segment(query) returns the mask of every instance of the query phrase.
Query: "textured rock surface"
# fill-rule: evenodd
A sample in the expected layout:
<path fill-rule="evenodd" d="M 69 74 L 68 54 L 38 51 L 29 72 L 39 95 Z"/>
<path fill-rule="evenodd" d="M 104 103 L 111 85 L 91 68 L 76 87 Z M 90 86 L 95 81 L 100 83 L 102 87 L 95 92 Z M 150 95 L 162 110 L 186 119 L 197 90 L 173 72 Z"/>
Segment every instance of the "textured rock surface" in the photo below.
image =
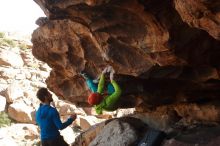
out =
<path fill-rule="evenodd" d="M 106 65 L 112 65 L 116 71 L 116 79 L 122 87 L 123 93 L 118 106 L 125 108 L 131 108 L 136 107 L 138 113 L 137 117 L 146 121 L 147 123 L 167 131 L 171 129 L 175 131 L 181 131 L 180 129 L 186 127 L 203 124 L 219 125 L 220 119 L 219 109 L 220 83 L 219 77 L 220 61 L 219 62 L 220 54 L 219 48 L 220 44 L 220 4 L 218 0 L 207 1 L 203 0 L 103 0 L 35 0 L 45 13 L 48 18 L 40 18 L 37 22 L 39 28 L 34 31 L 32 37 L 33 47 L 32 51 L 34 56 L 38 59 L 47 63 L 52 69 L 51 73 L 46 82 L 51 91 L 62 98 L 67 100 L 80 106 L 89 106 L 86 102 L 89 91 L 85 84 L 84 79 L 79 76 L 79 71 L 84 71 L 94 78 L 98 76 Z M 161 119 L 162 114 L 164 118 Z"/>
<path fill-rule="evenodd" d="M 127 117 L 125 118 L 121 118 L 108 120 L 104 122 L 98 124 L 85 131 L 79 136 L 78 136 L 76 140 L 72 145 L 73 146 L 86 146 L 90 145 L 105 146 L 112 146 L 121 145 L 125 146 L 132 145 L 137 145 L 138 141 L 143 138 L 144 134 L 146 134 L 147 131 L 149 127 L 140 120 L 131 117 Z M 201 127 L 195 127 L 191 129 L 192 131 L 190 132 L 186 130 L 181 133 L 183 134 L 178 135 L 173 138 L 169 139 L 169 136 L 165 137 L 162 146 L 196 146 L 194 145 L 201 146 L 214 146 L 219 145 L 219 126 L 217 127 L 213 127 L 211 126 L 207 128 Z M 128 141 L 125 139 L 129 137 Z"/>
<path fill-rule="evenodd" d="M 113 146 L 111 145 L 118 146 L 125 146 L 130 145 L 134 143 L 138 137 L 138 133 L 137 135 L 136 132 L 128 123 L 124 122 L 125 123 L 118 121 L 120 120 L 115 120 L 105 126 L 104 128 L 89 145 L 90 146 L 94 146 L 98 145 L 103 146 Z"/>
<path fill-rule="evenodd" d="M 218 132 L 220 127 L 210 127 L 206 128 L 202 127 L 197 128 L 199 127 L 193 129 L 193 133 L 187 132 L 186 131 L 180 136 L 178 137 L 177 135 L 176 139 L 165 140 L 163 146 L 196 146 L 194 145 L 201 146 L 216 146 L 220 144 L 219 137 L 220 139 Z M 183 142 L 184 141 L 186 142 Z"/>
<path fill-rule="evenodd" d="M 191 26 L 207 31 L 210 35 L 219 40 L 220 38 L 220 12 L 219 8 L 220 6 L 220 2 L 217 0 L 206 1 L 202 0 L 187 0 L 189 1 L 181 0 L 174 0 L 176 10 L 177 10 L 181 17 L 183 21 L 187 23 Z"/>
<path fill-rule="evenodd" d="M 11 56 L 4 56 L 0 58 L 5 61 L 0 61 L 0 127 L 0 146 L 26 146 L 41 145 L 40 143 L 39 128 L 36 124 L 35 119 L 35 110 L 39 107 L 40 101 L 36 97 L 36 92 L 39 87 L 46 87 L 45 80 L 49 75 L 50 69 L 46 64 L 36 59 L 32 54 L 32 52 L 24 38 L 10 32 L 8 35 L 3 38 L 0 38 L 0 42 L 4 39 L 10 42 L 15 45 L 0 43 L 0 52 L 7 52 L 7 54 Z M 75 105 L 59 100 L 56 96 L 52 95 L 58 110 L 63 121 L 70 115 L 70 113 L 74 112 L 82 116 L 86 114 L 81 108 L 77 108 Z M 80 132 L 80 130 L 75 130 L 69 126 L 67 129 L 60 131 L 67 143 L 72 143 Z M 17 63 L 19 63 L 21 58 L 23 64 L 22 66 L 17 66 L 15 61 L 9 62 L 11 61 L 10 57 L 17 59 Z M 17 57 L 12 56 L 9 54 L 16 54 Z M 5 62 L 10 61 L 7 63 Z"/>
<path fill-rule="evenodd" d="M 105 146 L 116 146 L 120 145 L 122 146 L 133 145 L 143 136 L 145 131 L 147 131 L 148 127 L 148 126 L 138 119 L 130 117 L 123 118 L 113 119 L 100 123 L 95 126 L 91 127 L 91 128 L 84 132 L 79 136 L 78 136 L 76 140 L 72 145 L 73 146 L 88 146 L 88 145 L 92 146 L 96 145 Z"/>
<path fill-rule="evenodd" d="M 8 109 L 8 113 L 11 118 L 19 122 L 27 123 L 31 123 L 33 124 L 35 123 L 35 119 L 32 118 L 35 118 L 34 109 L 28 106 L 24 103 L 12 103 L 14 104 L 10 104 Z"/>
<path fill-rule="evenodd" d="M 6 145 L 15 146 L 32 145 L 40 145 L 39 140 L 40 139 L 39 135 L 39 131 L 37 126 L 32 124 L 23 124 L 19 123 L 21 124 L 12 124 L 9 128 L 5 127 L 1 127 L 0 132 L 0 145 L 3 146 L 8 146 Z"/>
<path fill-rule="evenodd" d="M 48 20 L 43 22 L 39 28 L 35 30 L 32 37 L 33 47 L 33 53 L 36 58 L 48 63 L 52 70 L 50 76 L 46 81 L 52 91 L 66 99 L 76 103 L 85 102 L 88 92 L 83 79 L 78 76 L 78 73 L 83 70 L 93 77 L 97 77 L 97 74 L 108 64 L 112 65 L 121 78 L 126 79 L 125 75 L 129 75 L 144 78 L 154 77 L 182 79 L 193 81 L 205 81 L 209 79 L 219 79 L 218 70 L 220 64 L 218 60 L 220 55 L 219 50 L 220 42 L 201 29 L 193 28 L 185 23 L 183 21 L 176 10 L 178 4 L 183 1 L 146 1 L 140 2 L 135 0 L 123 1 L 73 1 L 53 1 L 35 0 L 48 15 Z M 216 8 L 217 13 L 218 3 L 212 3 Z M 183 7 L 194 3 L 187 2 Z M 219 30 L 214 28 L 213 31 Z M 172 4 L 176 4 L 174 8 Z M 209 27 L 210 31 L 213 28 Z"/>
<path fill-rule="evenodd" d="M 15 53 L 15 52 L 10 51 L 2 49 L 0 51 L 0 63 L 1 65 L 10 66 L 16 67 L 18 68 L 23 66 L 24 64 L 24 63 L 20 55 Z"/>

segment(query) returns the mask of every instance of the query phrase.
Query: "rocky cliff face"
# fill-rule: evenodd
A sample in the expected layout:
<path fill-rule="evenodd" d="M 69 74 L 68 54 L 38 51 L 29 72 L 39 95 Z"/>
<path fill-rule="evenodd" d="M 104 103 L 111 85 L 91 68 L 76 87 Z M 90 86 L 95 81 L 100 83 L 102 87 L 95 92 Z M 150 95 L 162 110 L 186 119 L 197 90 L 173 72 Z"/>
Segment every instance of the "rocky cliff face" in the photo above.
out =
<path fill-rule="evenodd" d="M 10 32 L 0 32 L 0 146 L 22 146 L 26 145 L 30 146 L 34 146 L 40 145 L 40 133 L 39 126 L 36 125 L 35 116 L 36 110 L 38 109 L 40 102 L 36 97 L 36 93 L 39 87 L 46 87 L 45 79 L 49 76 L 50 68 L 44 63 L 36 59 L 32 54 L 32 46 L 29 39 L 25 39 L 25 37 L 21 34 Z M 77 113 L 78 117 L 73 124 L 65 129 L 60 131 L 63 136 L 65 141 L 70 144 L 74 141 L 76 136 L 81 132 L 80 128 L 84 129 L 89 127 L 104 120 L 92 116 L 88 116 L 82 108 L 78 108 L 70 103 L 60 100 L 53 94 L 53 98 L 56 108 L 60 114 L 61 120 L 65 121 L 69 115 L 73 112 Z"/>
<path fill-rule="evenodd" d="M 220 86 L 219 74 L 220 64 L 220 2 L 216 0 L 205 1 L 205 0 L 95 0 L 35 0 L 45 13 L 47 17 L 38 19 L 36 22 L 40 27 L 33 32 L 32 38 L 33 46 L 33 55 L 38 59 L 47 63 L 52 69 L 50 75 L 47 79 L 47 85 L 55 94 L 80 106 L 88 106 L 87 101 L 87 97 L 89 93 L 88 89 L 83 78 L 79 76 L 79 72 L 84 71 L 94 78 L 98 76 L 106 65 L 112 65 L 116 71 L 116 79 L 122 87 L 124 93 L 119 103 L 119 107 L 127 108 L 135 106 L 139 117 L 155 127 L 168 131 L 171 127 L 179 130 L 177 126 L 190 128 L 190 126 L 198 124 L 215 124 L 219 125 L 220 119 L 220 108 L 219 104 Z"/>

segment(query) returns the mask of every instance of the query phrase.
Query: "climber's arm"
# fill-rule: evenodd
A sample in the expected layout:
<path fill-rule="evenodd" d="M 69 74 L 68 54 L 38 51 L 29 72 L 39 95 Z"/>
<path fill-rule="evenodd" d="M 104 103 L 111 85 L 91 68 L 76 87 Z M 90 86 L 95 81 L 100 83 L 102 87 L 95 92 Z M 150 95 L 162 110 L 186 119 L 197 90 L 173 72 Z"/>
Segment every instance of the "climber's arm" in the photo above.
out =
<path fill-rule="evenodd" d="M 101 94 L 103 92 L 104 88 L 105 78 L 104 77 L 104 73 L 102 73 L 99 81 L 98 88 L 97 92 Z M 103 107 L 107 106 L 106 105 L 105 100 L 101 100 L 103 101 L 98 105 L 95 106 L 96 113 L 98 114 L 102 114 Z"/>
<path fill-rule="evenodd" d="M 115 104 L 118 100 L 121 95 L 121 91 L 122 92 L 118 84 L 113 80 L 111 82 L 114 88 L 115 92 L 110 95 L 106 97 L 105 98 L 99 105 L 95 106 L 96 113 L 98 114 L 102 114 L 102 110 L 104 109 L 111 110 L 114 106 Z"/>
<path fill-rule="evenodd" d="M 94 83 L 92 79 L 88 78 L 86 79 L 86 83 L 89 89 L 93 92 L 97 92 L 97 87 L 98 89 L 97 84 Z"/>
<path fill-rule="evenodd" d="M 97 87 L 98 85 L 94 83 L 92 79 L 91 80 L 91 76 L 90 78 L 85 72 L 80 72 L 80 74 L 85 80 L 88 88 L 93 92 L 97 92 Z"/>
<path fill-rule="evenodd" d="M 104 89 L 105 80 L 104 73 L 102 73 L 99 81 L 98 86 L 97 92 L 101 94 L 102 94 L 102 93 Z"/>

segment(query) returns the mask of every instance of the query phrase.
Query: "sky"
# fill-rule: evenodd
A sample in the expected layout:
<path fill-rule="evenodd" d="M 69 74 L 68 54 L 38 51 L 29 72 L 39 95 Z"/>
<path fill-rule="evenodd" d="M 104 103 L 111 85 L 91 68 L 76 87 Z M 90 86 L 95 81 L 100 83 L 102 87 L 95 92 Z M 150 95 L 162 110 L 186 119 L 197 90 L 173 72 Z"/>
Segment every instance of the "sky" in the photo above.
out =
<path fill-rule="evenodd" d="M 26 34 L 30 34 L 34 31 L 33 30 L 37 28 L 37 26 L 35 23 L 35 22 L 39 17 L 43 17 L 45 16 L 43 12 L 37 4 L 32 0 L 0 0 L 0 31 L 6 31 L 15 32 L 13 31 L 20 32 Z"/>

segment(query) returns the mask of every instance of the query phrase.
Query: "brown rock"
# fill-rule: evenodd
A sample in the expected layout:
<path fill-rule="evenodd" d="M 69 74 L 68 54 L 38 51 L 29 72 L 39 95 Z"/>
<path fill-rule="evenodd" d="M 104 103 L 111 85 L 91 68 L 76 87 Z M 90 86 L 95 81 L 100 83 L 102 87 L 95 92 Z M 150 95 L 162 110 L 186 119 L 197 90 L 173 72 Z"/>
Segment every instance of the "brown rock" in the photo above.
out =
<path fill-rule="evenodd" d="M 5 95 L 6 93 L 6 99 L 8 103 L 12 103 L 17 99 L 23 96 L 23 93 L 20 87 L 22 85 L 19 85 L 19 83 L 15 81 L 15 83 L 14 81 L 11 85 L 10 83 L 6 90 Z"/>
<path fill-rule="evenodd" d="M 80 128 L 81 126 L 82 130 L 86 130 L 90 128 L 91 126 L 89 122 L 85 119 L 84 118 L 80 118 Z"/>
<path fill-rule="evenodd" d="M 35 122 L 34 109 L 28 106 L 24 103 L 20 102 L 21 103 L 16 103 L 10 104 L 8 109 L 8 113 L 10 117 L 11 118 L 18 122 L 26 123 L 30 123 L 34 124 Z"/>
<path fill-rule="evenodd" d="M 117 106 L 121 108 L 131 108 L 136 107 L 143 118 L 154 126 L 168 130 L 177 123 L 181 123 L 182 129 L 185 125 L 184 120 L 190 128 L 194 123 L 210 124 L 219 123 L 220 84 L 219 79 L 220 59 L 219 22 L 220 22 L 219 11 L 220 6 L 217 0 L 210 1 L 194 0 L 185 1 L 183 0 L 115 0 L 65 0 L 61 1 L 57 0 L 35 0 L 43 10 L 47 16 L 47 21 L 43 21 L 43 25 L 34 31 L 32 37 L 33 48 L 32 51 L 34 56 L 38 59 L 47 63 L 52 69 L 51 73 L 46 82 L 50 90 L 60 97 L 74 103 L 78 106 L 89 107 L 87 103 L 87 96 L 91 93 L 86 86 L 85 81 L 79 74 L 82 70 L 95 79 L 107 65 L 112 65 L 116 72 L 115 79 L 120 85 L 123 93 Z M 84 143 L 88 144 L 89 140 Z"/>
<path fill-rule="evenodd" d="M 216 105 L 205 104 L 207 105 L 189 104 L 184 104 L 174 107 L 174 108 L 179 116 L 180 116 L 187 119 L 187 121 L 194 120 L 208 122 L 216 122 L 216 123 L 220 122 L 220 106 L 218 105 L 214 106 Z"/>
<path fill-rule="evenodd" d="M 0 65 L 2 65 L 14 67 L 18 68 L 23 66 L 24 64 L 24 63 L 21 56 L 19 55 L 21 54 L 18 54 L 12 51 L 1 49 L 0 52 Z"/>
<path fill-rule="evenodd" d="M 194 145 L 199 146 L 215 146 L 220 145 L 220 137 L 216 137 L 218 138 L 213 139 L 206 144 L 197 144 L 199 143 L 195 144 L 191 144 L 184 142 L 179 141 L 174 139 L 168 140 L 165 142 L 164 142 L 163 146 L 196 146 Z"/>
<path fill-rule="evenodd" d="M 206 31 L 212 36 L 216 39 L 220 40 L 220 17 L 220 12 L 219 7 L 220 9 L 220 4 L 218 0 L 209 1 L 197 0 L 186 0 L 188 1 L 182 0 L 174 0 L 175 7 L 184 22 L 188 23 L 190 26 L 198 28 Z"/>
<path fill-rule="evenodd" d="M 111 64 L 115 69 L 117 74 L 123 75 L 139 76 L 147 73 L 156 67 L 152 66 L 156 64 L 161 66 L 174 65 L 182 66 L 189 65 L 200 66 L 196 69 L 193 68 L 188 70 L 192 75 L 198 70 L 201 71 L 199 77 L 197 74 L 195 77 L 187 76 L 186 79 L 191 79 L 204 80 L 206 75 L 210 72 L 210 76 L 219 77 L 213 74 L 220 64 L 217 61 L 220 55 L 218 48 L 220 42 L 214 39 L 202 30 L 192 28 L 185 24 L 175 9 L 170 1 L 150 1 L 138 2 L 137 0 L 121 1 L 78 1 L 51 1 L 35 0 L 48 15 L 49 20 L 42 26 L 35 30 L 32 37 L 33 47 L 33 55 L 40 60 L 46 62 L 52 69 L 50 76 L 47 80 L 48 87 L 59 96 L 79 105 L 85 106 L 86 97 L 89 93 L 86 87 L 84 80 L 77 75 L 81 71 L 86 71 L 91 77 L 96 77 L 107 64 Z M 183 66 L 184 71 L 179 70 L 182 75 L 188 74 Z M 197 2 L 190 2 L 185 3 L 186 7 L 187 4 L 198 5 Z M 175 1 L 176 6 L 183 1 Z M 155 71 L 160 73 L 163 68 L 160 68 Z M 82 6 L 77 4 L 90 4 Z M 214 7 L 218 7 L 217 1 Z M 204 70 L 199 69 L 204 67 Z"/>

